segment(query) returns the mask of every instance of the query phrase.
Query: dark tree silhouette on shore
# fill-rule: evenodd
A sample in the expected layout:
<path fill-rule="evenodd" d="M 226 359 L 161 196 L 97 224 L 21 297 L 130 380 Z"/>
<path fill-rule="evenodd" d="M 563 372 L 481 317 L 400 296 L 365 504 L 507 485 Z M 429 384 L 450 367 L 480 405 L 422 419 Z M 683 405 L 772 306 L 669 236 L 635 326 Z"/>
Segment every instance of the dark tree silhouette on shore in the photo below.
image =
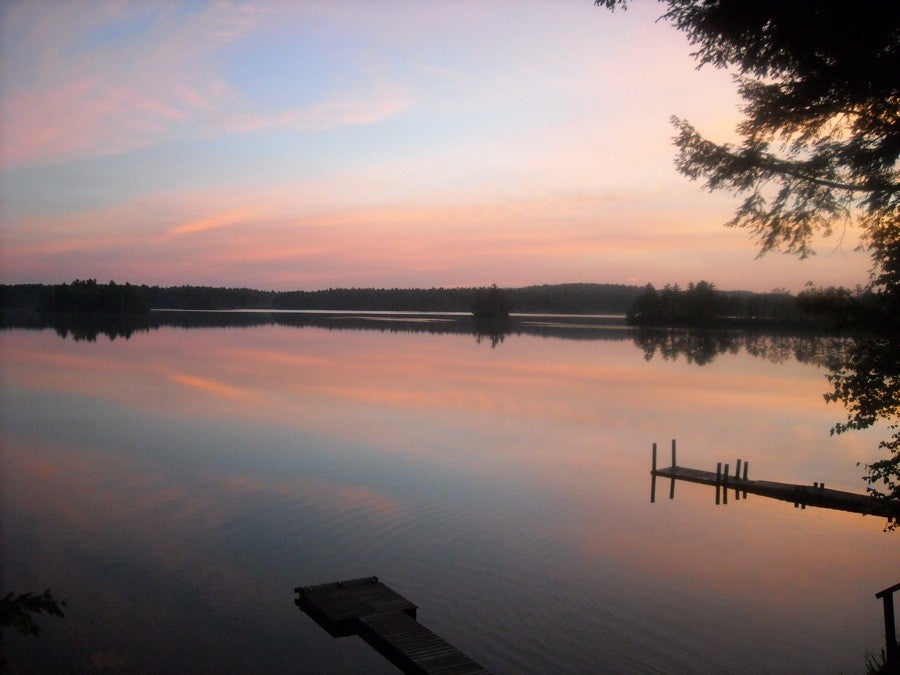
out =
<path fill-rule="evenodd" d="M 107 284 L 98 284 L 95 279 L 76 280 L 69 284 L 63 284 L 50 287 L 40 300 L 38 306 L 40 312 L 48 314 L 147 314 L 150 310 L 150 301 L 142 288 L 128 283 L 121 285 L 111 281 Z"/>

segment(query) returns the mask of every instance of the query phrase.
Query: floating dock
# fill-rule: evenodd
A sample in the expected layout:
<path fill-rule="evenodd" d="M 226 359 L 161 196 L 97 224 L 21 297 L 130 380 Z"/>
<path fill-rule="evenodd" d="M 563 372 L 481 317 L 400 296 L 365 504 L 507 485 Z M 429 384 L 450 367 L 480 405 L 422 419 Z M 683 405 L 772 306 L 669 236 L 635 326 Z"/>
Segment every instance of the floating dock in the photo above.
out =
<path fill-rule="evenodd" d="M 405 673 L 452 673 L 465 674 L 488 673 L 484 668 L 416 621 L 417 606 L 373 576 L 294 589 L 299 594 L 294 603 L 334 637 L 358 635 Z"/>
<path fill-rule="evenodd" d="M 676 462 L 676 445 L 672 440 L 672 465 L 665 468 L 656 468 L 657 451 L 655 442 L 653 448 L 651 476 L 671 479 L 670 498 L 674 497 L 674 480 L 680 480 L 717 487 L 717 505 L 719 501 L 719 491 L 726 504 L 729 490 L 734 490 L 735 498 L 746 498 L 747 494 L 755 494 L 792 503 L 798 507 L 811 506 L 885 517 L 889 520 L 896 520 L 900 515 L 900 504 L 890 500 L 827 488 L 821 482 L 807 485 L 748 479 L 748 462 L 742 462 L 741 458 L 736 461 L 734 475 L 729 475 L 729 464 L 718 464 L 716 472 L 678 466 Z M 655 481 L 651 488 L 651 500 L 655 500 Z"/>

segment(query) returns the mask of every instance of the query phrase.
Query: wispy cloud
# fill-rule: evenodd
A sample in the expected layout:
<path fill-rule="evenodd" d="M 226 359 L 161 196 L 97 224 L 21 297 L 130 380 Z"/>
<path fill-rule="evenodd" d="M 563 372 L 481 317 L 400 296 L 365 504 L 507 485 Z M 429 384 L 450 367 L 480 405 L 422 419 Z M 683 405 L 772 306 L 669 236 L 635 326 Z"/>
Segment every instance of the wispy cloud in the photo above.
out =
<path fill-rule="evenodd" d="M 258 214 L 255 210 L 241 208 L 186 222 L 168 230 L 160 239 L 166 241 L 173 238 L 237 224 L 244 222 Z"/>
<path fill-rule="evenodd" d="M 0 103 L 4 132 L 0 138 L 0 160 L 5 167 L 117 154 L 180 138 L 283 129 L 309 131 L 368 124 L 398 114 L 407 104 L 397 93 L 345 92 L 310 104 L 274 112 L 257 110 L 254 102 L 228 84 L 223 53 L 226 46 L 280 17 L 271 6 L 254 8 L 230 3 L 212 3 L 198 12 L 179 11 L 179 6 L 159 6 L 136 3 L 70 3 L 44 7 L 43 12 L 19 3 L 3 15 L 3 37 L 16 36 L 2 67 L 3 88 Z M 15 71 L 27 62 L 28 77 L 20 77 Z"/>

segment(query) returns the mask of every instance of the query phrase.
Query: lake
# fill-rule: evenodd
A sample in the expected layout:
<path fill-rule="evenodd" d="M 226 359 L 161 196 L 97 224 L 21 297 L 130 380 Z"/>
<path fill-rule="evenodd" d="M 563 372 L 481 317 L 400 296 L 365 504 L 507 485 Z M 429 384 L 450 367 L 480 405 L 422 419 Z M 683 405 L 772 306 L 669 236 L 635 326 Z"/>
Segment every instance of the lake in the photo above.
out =
<path fill-rule="evenodd" d="M 393 672 L 393 666 L 357 637 L 333 639 L 295 606 L 293 587 L 374 575 L 419 606 L 418 620 L 493 672 L 862 672 L 866 655 L 884 647 L 882 608 L 874 593 L 899 581 L 900 535 L 883 533 L 884 519 L 784 503 L 757 496 L 716 506 L 712 488 L 680 482 L 671 501 L 664 480 L 650 502 L 651 443 L 659 443 L 661 464 L 668 464 L 670 440 L 677 439 L 679 464 L 713 470 L 717 462 L 749 461 L 751 477 L 864 492 L 861 463 L 875 460 L 884 428 L 830 437 L 828 429 L 846 413 L 824 401 L 827 352 L 841 347 L 830 340 L 709 334 L 697 341 L 643 339 L 606 317 L 582 321 L 530 316 L 526 328 L 493 340 L 457 329 L 454 317 L 361 317 L 320 315 L 313 320 L 252 320 L 219 314 L 215 320 L 173 320 L 114 338 L 78 339 L 49 330 L 0 331 L 2 454 L 2 570 L 4 591 L 51 591 L 69 602 L 65 619 L 43 618 L 38 639 L 4 633 L 6 656 L 15 670 Z"/>

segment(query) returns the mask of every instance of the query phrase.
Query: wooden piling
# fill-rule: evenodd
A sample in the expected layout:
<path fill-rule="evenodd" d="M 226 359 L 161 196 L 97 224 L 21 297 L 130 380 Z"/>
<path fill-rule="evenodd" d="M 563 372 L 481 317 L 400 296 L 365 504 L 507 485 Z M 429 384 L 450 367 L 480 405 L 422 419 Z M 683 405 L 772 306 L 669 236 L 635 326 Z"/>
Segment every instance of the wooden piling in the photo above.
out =
<path fill-rule="evenodd" d="M 718 505 L 720 504 L 721 479 L 721 475 L 722 465 L 720 461 L 717 464 L 716 472 L 715 485 L 716 493 L 715 504 Z"/>
<path fill-rule="evenodd" d="M 671 462 L 672 467 L 677 466 L 676 457 L 676 440 L 672 438 L 671 444 L 672 464 Z"/>
<path fill-rule="evenodd" d="M 900 659 L 900 648 L 897 641 L 893 600 L 893 593 L 900 588 L 900 582 L 875 594 L 876 599 L 881 599 L 883 603 L 886 645 L 886 655 L 889 661 Z"/>
<path fill-rule="evenodd" d="M 743 494 L 743 498 L 746 499 L 748 494 L 746 487 L 746 483 L 748 479 L 748 468 L 749 462 L 745 460 L 743 468 L 743 480 L 745 483 L 745 488 Z"/>
<path fill-rule="evenodd" d="M 723 491 L 723 504 L 727 506 L 728 500 L 728 485 L 729 469 L 729 465 L 727 462 L 724 466 L 722 479 L 723 481 L 722 489 Z"/>

